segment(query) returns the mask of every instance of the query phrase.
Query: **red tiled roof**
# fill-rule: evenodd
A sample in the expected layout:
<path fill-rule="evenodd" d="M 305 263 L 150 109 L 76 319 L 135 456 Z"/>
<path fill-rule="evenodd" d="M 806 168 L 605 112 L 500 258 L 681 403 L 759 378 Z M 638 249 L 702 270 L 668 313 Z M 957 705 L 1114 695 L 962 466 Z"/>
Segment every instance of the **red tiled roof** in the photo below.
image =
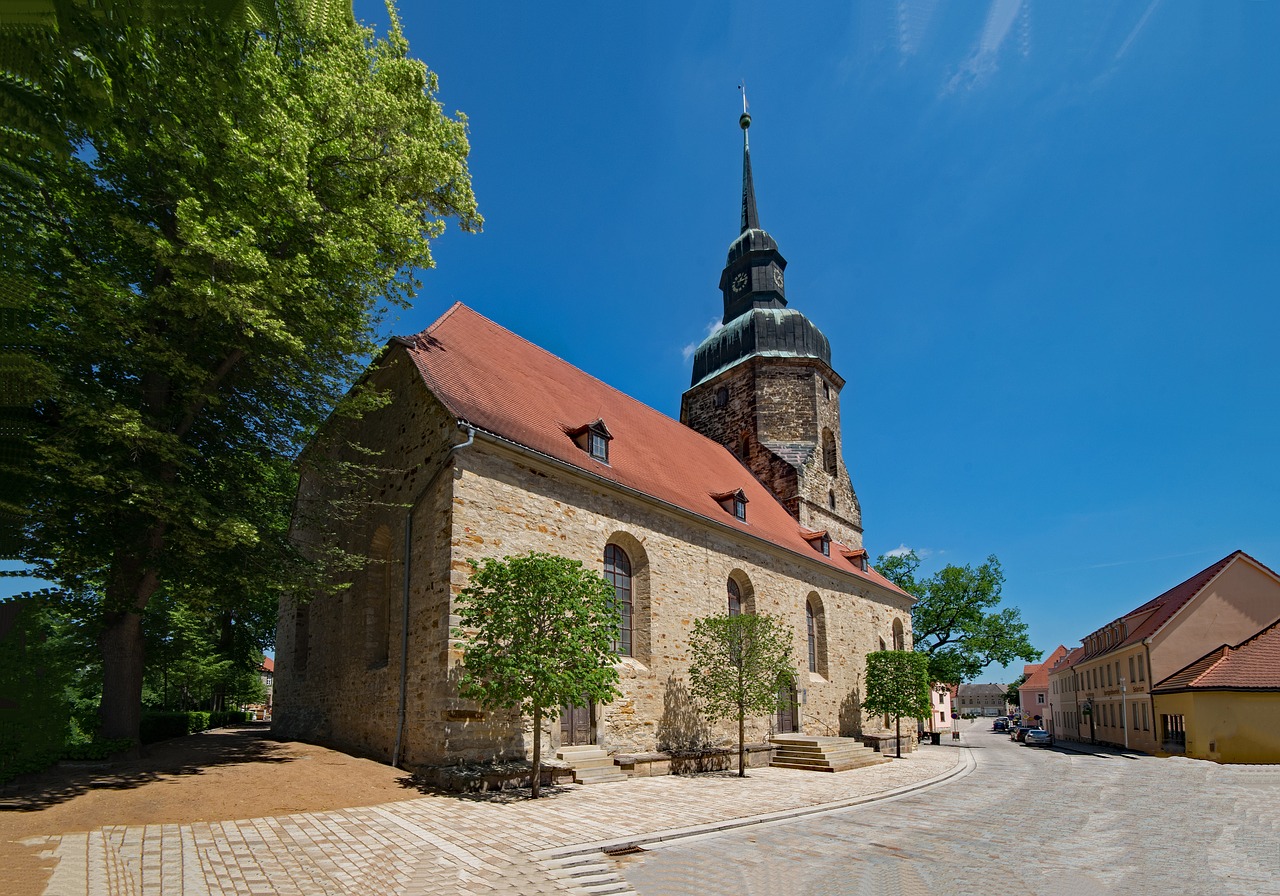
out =
<path fill-rule="evenodd" d="M 1252 689 L 1280 690 L 1280 620 L 1234 647 L 1224 645 L 1153 686 L 1153 692 L 1165 692 L 1189 689 Z"/>
<path fill-rule="evenodd" d="M 261 669 L 266 672 L 270 673 L 274 673 L 274 660 L 270 657 L 264 657 L 261 665 Z"/>
<path fill-rule="evenodd" d="M 1145 618 L 1129 629 L 1125 638 L 1109 646 L 1089 653 L 1087 649 L 1088 637 L 1084 639 L 1087 656 L 1098 656 L 1136 644 L 1158 632 L 1172 617 L 1197 595 L 1229 565 L 1239 558 L 1244 558 L 1271 574 L 1275 573 L 1243 551 L 1237 550 L 1170 589 L 1100 628 L 1092 634 L 1103 632 L 1110 626 L 1122 620 L 1145 614 Z"/>
<path fill-rule="evenodd" d="M 806 540 L 798 523 L 759 481 L 723 446 L 619 391 L 458 303 L 417 336 L 392 341 L 405 347 L 430 390 L 459 421 L 707 519 L 757 537 L 850 576 L 910 597 L 873 569 L 864 572 L 838 550 L 825 557 Z M 592 458 L 565 433 L 602 420 L 612 436 L 607 463 Z M 746 521 L 738 520 L 713 497 L 741 489 L 750 503 Z"/>
<path fill-rule="evenodd" d="M 1020 691 L 1024 689 L 1041 690 L 1047 690 L 1049 686 L 1048 673 L 1050 669 L 1058 660 L 1067 655 L 1067 648 L 1061 645 L 1056 649 L 1044 661 L 1032 667 L 1034 671 L 1030 673 L 1028 678 L 1019 687 Z"/>

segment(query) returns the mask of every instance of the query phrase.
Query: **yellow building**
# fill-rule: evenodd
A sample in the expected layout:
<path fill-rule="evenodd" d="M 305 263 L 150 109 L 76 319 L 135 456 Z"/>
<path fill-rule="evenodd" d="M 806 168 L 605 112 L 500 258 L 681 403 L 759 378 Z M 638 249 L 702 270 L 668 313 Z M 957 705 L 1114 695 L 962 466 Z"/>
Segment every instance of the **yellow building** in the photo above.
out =
<path fill-rule="evenodd" d="M 1081 647 L 1049 670 L 1049 700 L 1057 738 L 1111 744 L 1150 753 L 1167 752 L 1151 690 L 1153 683 L 1162 682 L 1225 644 L 1238 644 L 1280 620 L 1280 576 L 1242 551 L 1237 551 L 1085 637 Z"/>
<path fill-rule="evenodd" d="M 1235 647 L 1223 645 L 1159 683 L 1152 689 L 1163 751 L 1228 763 L 1280 763 L 1280 623 L 1275 623 Z"/>

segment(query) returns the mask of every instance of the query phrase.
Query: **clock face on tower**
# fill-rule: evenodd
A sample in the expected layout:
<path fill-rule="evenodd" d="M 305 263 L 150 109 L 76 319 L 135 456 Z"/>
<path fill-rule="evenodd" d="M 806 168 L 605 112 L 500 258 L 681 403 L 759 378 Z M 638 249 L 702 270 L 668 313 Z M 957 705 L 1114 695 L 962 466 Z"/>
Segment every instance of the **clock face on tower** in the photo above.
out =
<path fill-rule="evenodd" d="M 782 289 L 784 284 L 783 271 L 779 268 L 775 267 L 773 270 L 773 278 L 777 288 Z"/>
<path fill-rule="evenodd" d="M 744 272 L 739 272 L 732 282 L 733 291 L 736 293 L 742 292 L 746 287 L 748 280 L 747 274 Z"/>

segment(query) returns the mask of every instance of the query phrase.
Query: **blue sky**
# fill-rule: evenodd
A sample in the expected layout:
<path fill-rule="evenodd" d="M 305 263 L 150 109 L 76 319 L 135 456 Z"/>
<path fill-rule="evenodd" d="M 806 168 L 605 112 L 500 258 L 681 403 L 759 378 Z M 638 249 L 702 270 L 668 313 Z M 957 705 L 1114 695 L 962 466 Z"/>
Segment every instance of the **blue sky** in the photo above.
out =
<path fill-rule="evenodd" d="M 940 2 L 723 3 L 695 0 L 641 4 L 405 3 L 401 12 L 411 50 L 438 74 L 443 105 L 470 117 L 473 181 L 486 222 L 483 234 L 446 233 L 415 304 L 388 328 L 413 333 L 458 300 L 673 417 L 690 376 L 689 352 L 723 313 L 717 278 L 738 225 L 741 154 L 739 81 L 745 79 L 753 117 L 752 156 L 761 220 L 788 260 L 787 299 L 825 331 L 843 377 L 844 455 L 863 506 L 866 545 L 873 556 L 910 545 L 927 558 L 924 571 L 998 555 L 1006 570 L 1006 601 L 1020 608 L 1041 650 L 1077 639 L 1239 547 L 1280 569 L 1280 377 L 1275 344 L 1280 327 L 1280 4 L 1265 2 Z M 357 15 L 374 24 L 386 22 L 381 2 L 357 0 Z"/>

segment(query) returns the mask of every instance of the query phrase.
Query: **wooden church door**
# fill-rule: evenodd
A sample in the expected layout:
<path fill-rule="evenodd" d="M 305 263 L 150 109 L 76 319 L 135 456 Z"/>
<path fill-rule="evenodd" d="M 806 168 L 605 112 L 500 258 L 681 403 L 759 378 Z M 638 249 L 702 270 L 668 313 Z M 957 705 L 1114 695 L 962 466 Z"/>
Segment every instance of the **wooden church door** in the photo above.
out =
<path fill-rule="evenodd" d="M 561 746 L 582 745 L 590 745 L 595 743 L 594 705 L 589 703 L 582 705 L 562 707 L 561 722 Z"/>

